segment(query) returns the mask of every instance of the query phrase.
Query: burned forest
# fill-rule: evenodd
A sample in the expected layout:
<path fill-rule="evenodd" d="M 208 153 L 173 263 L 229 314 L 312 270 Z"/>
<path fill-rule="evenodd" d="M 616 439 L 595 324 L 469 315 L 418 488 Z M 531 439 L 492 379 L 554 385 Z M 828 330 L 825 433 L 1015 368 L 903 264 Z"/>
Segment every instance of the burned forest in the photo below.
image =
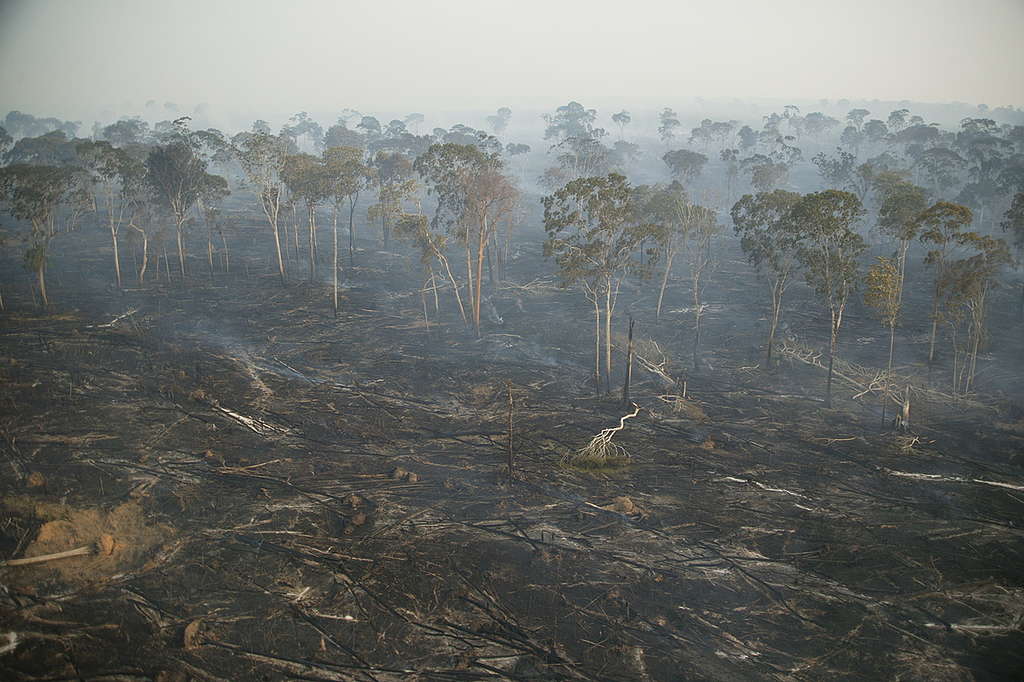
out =
<path fill-rule="evenodd" d="M 506 97 L 454 102 L 332 93 L 298 68 L 313 106 L 290 94 L 278 104 L 194 104 L 160 80 L 183 104 L 106 98 L 103 113 L 6 96 L 0 141 L 0 678 L 14 680 L 1005 680 L 1024 675 L 1024 129 L 1024 108 L 919 99 L 794 96 L 705 98 L 671 87 L 626 98 Z M 32 17 L 9 23 L 30 31 Z"/>

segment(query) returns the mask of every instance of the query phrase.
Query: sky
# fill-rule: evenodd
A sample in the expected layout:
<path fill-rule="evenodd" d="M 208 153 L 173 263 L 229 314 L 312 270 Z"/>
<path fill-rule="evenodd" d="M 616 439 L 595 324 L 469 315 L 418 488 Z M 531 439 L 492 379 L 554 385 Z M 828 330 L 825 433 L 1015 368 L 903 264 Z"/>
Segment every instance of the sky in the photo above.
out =
<path fill-rule="evenodd" d="M 698 0 L 371 0 L 161 0 L 0 0 L 0 108 L 82 121 L 113 113 L 140 113 L 148 100 L 175 102 L 183 113 L 202 103 L 215 110 L 254 118 L 298 111 L 491 109 L 501 106 L 555 106 L 571 99 L 591 103 L 616 101 L 668 107 L 688 97 L 875 99 L 1024 106 L 1024 0 Z"/>

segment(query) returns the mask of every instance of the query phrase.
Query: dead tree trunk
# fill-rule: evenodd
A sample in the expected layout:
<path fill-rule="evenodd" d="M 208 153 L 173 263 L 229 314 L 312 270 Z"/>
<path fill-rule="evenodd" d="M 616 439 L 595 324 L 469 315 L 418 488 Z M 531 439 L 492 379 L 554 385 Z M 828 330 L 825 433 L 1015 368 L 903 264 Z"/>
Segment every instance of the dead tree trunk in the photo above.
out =
<path fill-rule="evenodd" d="M 633 344 L 634 320 L 630 316 L 628 331 L 627 356 L 623 389 L 623 405 L 627 407 L 630 403 L 630 388 L 633 358 Z"/>

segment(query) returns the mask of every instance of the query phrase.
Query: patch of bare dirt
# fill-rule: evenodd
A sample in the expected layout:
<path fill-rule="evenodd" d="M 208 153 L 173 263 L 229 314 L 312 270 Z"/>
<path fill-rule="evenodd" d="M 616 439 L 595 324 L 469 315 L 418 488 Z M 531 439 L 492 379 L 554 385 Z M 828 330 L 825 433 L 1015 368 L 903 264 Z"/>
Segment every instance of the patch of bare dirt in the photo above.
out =
<path fill-rule="evenodd" d="M 22 586 L 46 584 L 57 582 L 74 587 L 102 581 L 118 574 L 141 568 L 156 549 L 172 539 L 176 533 L 169 525 L 149 522 L 142 506 L 136 501 L 126 502 L 110 510 L 95 508 L 79 508 L 43 502 L 36 503 L 27 497 L 15 497 L 2 502 L 7 512 L 28 514 L 43 522 L 34 539 L 26 548 L 21 558 L 40 557 L 82 547 L 92 548 L 91 554 L 7 568 L 7 579 L 11 584 Z"/>

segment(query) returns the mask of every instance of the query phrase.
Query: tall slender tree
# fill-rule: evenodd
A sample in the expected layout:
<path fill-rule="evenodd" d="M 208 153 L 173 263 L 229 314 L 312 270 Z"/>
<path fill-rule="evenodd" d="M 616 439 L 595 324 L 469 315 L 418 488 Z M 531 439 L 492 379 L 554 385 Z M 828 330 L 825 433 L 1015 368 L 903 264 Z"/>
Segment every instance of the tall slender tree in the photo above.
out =
<path fill-rule="evenodd" d="M 799 266 L 797 257 L 798 253 L 799 234 L 794 225 L 792 211 L 801 198 L 799 194 L 782 190 L 775 190 L 771 192 L 743 196 L 730 210 L 736 233 L 740 236 L 742 249 L 755 269 L 766 278 L 771 297 L 766 357 L 766 367 L 771 368 L 775 336 L 780 318 L 784 294 Z"/>
<path fill-rule="evenodd" d="M 632 189 L 624 176 L 615 173 L 602 177 L 590 177 L 571 181 L 552 195 L 544 197 L 544 222 L 548 237 L 545 243 L 545 255 L 555 259 L 563 285 L 578 284 L 595 307 L 595 383 L 599 394 L 602 386 L 601 339 L 601 304 L 604 303 L 604 372 L 603 381 L 606 391 L 611 392 L 611 339 L 612 315 L 618 290 L 624 276 L 639 266 L 632 256 L 643 239 L 652 236 L 649 226 L 636 224 L 633 219 L 637 213 L 632 201 Z"/>
<path fill-rule="evenodd" d="M 829 313 L 830 325 L 829 359 L 826 392 L 826 407 L 832 406 L 832 382 L 835 356 L 838 350 L 838 340 L 846 306 L 858 282 L 858 258 L 866 248 L 865 240 L 851 228 L 863 212 L 861 202 L 854 194 L 836 189 L 804 195 L 794 206 L 791 212 L 794 227 L 800 238 L 797 254 L 807 282 L 814 289 Z"/>

